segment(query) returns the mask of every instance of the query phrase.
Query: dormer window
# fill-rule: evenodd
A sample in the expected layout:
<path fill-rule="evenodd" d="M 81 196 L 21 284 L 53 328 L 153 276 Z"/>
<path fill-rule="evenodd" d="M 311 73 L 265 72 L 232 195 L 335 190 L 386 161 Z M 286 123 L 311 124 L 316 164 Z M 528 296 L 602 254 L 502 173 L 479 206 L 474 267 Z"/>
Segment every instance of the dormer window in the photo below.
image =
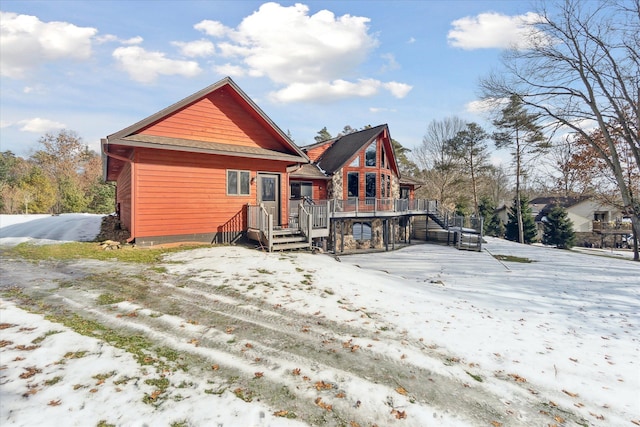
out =
<path fill-rule="evenodd" d="M 375 167 L 376 165 L 377 143 L 377 141 L 373 141 L 366 149 L 365 154 L 365 166 L 370 167 Z"/>

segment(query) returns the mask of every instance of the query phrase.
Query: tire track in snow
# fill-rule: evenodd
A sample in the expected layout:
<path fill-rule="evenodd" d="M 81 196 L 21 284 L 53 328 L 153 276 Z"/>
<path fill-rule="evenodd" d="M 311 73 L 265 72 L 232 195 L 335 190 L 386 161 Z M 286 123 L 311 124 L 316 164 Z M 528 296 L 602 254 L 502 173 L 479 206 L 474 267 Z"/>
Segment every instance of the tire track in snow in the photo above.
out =
<path fill-rule="evenodd" d="M 136 292 L 141 285 L 139 266 L 126 269 L 110 283 L 101 283 L 86 279 L 93 273 L 95 265 L 83 266 L 82 262 L 69 269 L 64 263 L 50 264 L 45 263 L 36 267 L 24 264 L 20 268 L 55 270 L 55 280 L 74 284 L 49 291 L 52 298 L 77 311 L 100 318 L 115 327 L 124 327 L 141 332 L 163 345 L 168 343 L 181 351 L 204 357 L 210 353 L 226 355 L 234 361 L 232 368 L 247 372 L 265 368 L 265 384 L 261 399 L 271 402 L 277 409 L 278 399 L 268 395 L 286 387 L 296 398 L 292 405 L 303 419 L 312 420 L 324 419 L 327 425 L 338 425 L 349 420 L 355 420 L 365 425 L 369 421 L 394 422 L 389 410 L 401 407 L 408 415 L 402 425 L 424 425 L 425 414 L 454 415 L 474 425 L 489 425 L 494 420 L 506 425 L 547 425 L 552 419 L 540 412 L 543 402 L 529 396 L 515 396 L 509 403 L 480 384 L 468 385 L 455 376 L 453 367 L 450 376 L 440 374 L 413 363 L 413 355 L 404 360 L 392 357 L 386 347 L 396 347 L 409 354 L 413 352 L 442 363 L 442 355 L 416 342 L 400 342 L 389 333 L 382 334 L 351 324 L 341 323 L 281 308 L 276 310 L 259 299 L 227 290 L 208 287 L 205 291 L 186 277 L 160 275 L 146 268 L 143 272 L 146 290 L 135 303 L 144 309 L 181 319 L 185 326 L 154 316 L 121 316 L 132 306 L 97 306 L 94 298 L 101 293 L 112 290 Z M 325 381 L 337 390 L 346 390 L 347 399 L 338 399 L 321 390 L 315 390 L 312 383 L 292 376 L 291 371 L 296 367 L 309 374 L 312 381 Z M 313 403 L 320 394 L 334 405 L 332 413 L 325 413 Z M 352 395 L 352 390 L 368 390 L 373 397 Z M 191 337 L 199 337 L 199 346 L 185 345 Z M 355 350 L 350 346 L 342 346 L 346 342 L 364 344 Z M 406 391 L 406 396 L 395 391 L 400 387 Z M 234 328 L 230 335 L 227 331 L 231 324 Z M 234 340 L 224 340 L 232 334 Z M 354 408 L 353 400 L 361 404 Z M 40 287 L 34 291 L 43 293 Z M 379 400 L 386 395 L 387 401 Z"/>

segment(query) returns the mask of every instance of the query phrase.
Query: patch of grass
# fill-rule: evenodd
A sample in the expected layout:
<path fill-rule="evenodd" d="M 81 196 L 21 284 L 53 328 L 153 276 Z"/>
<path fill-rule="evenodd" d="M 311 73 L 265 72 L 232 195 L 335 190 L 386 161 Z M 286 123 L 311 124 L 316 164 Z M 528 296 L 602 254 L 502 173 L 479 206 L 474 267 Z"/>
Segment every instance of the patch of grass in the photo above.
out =
<path fill-rule="evenodd" d="M 50 259 L 67 260 L 84 258 L 100 260 L 117 260 L 125 262 L 142 263 L 151 264 L 160 262 L 165 254 L 184 251 L 193 249 L 202 248 L 202 245 L 184 246 L 169 248 L 140 248 L 133 246 L 123 246 L 120 250 L 106 251 L 98 244 L 93 242 L 73 242 L 69 243 L 48 245 L 36 245 L 28 243 L 23 243 L 7 249 L 8 254 L 32 260 L 46 260 Z"/>
<path fill-rule="evenodd" d="M 125 298 L 121 296 L 116 296 L 110 293 L 106 293 L 98 296 L 96 303 L 99 305 L 109 305 L 116 304 L 125 300 Z"/>
<path fill-rule="evenodd" d="M 49 379 L 44 382 L 45 386 L 50 386 L 55 384 L 61 381 L 63 377 L 61 376 L 56 376 L 56 377 Z"/>
<path fill-rule="evenodd" d="M 532 260 L 527 258 L 509 255 L 504 255 L 497 254 L 493 255 L 493 257 L 501 261 L 513 262 L 524 263 L 530 263 L 535 262 Z"/>
<path fill-rule="evenodd" d="M 103 381 L 115 375 L 116 373 L 116 371 L 112 371 L 106 373 L 94 375 L 92 378 L 96 379 L 100 381 Z"/>
<path fill-rule="evenodd" d="M 76 352 L 67 352 L 64 356 L 65 358 L 70 359 L 82 358 L 83 357 L 86 355 L 87 351 L 78 351 Z"/>
<path fill-rule="evenodd" d="M 256 269 L 257 272 L 261 274 L 273 274 L 275 273 L 271 271 L 266 269 L 258 268 L 260 269 Z"/>
<path fill-rule="evenodd" d="M 62 331 L 48 331 L 43 335 L 38 337 L 33 340 L 32 339 L 32 344 L 39 344 L 47 338 L 48 336 L 64 332 Z"/>
<path fill-rule="evenodd" d="M 163 391 L 167 389 L 170 384 L 170 383 L 169 379 L 165 378 L 156 378 L 154 379 L 148 379 L 144 380 L 145 384 L 151 385 Z"/>
<path fill-rule="evenodd" d="M 188 427 L 189 425 L 187 420 L 182 420 L 180 421 L 175 421 L 170 424 L 170 427 Z"/>
<path fill-rule="evenodd" d="M 161 274 L 163 273 L 167 273 L 168 271 L 168 269 L 166 267 L 162 266 L 155 266 L 150 268 L 152 269 L 151 270 Z"/>
<path fill-rule="evenodd" d="M 114 383 L 112 384 L 116 385 L 129 384 L 127 383 L 131 380 L 137 380 L 140 378 L 136 377 L 131 377 L 125 376 L 121 378 L 112 382 Z"/>
<path fill-rule="evenodd" d="M 49 314 L 45 315 L 46 319 L 53 322 L 62 324 L 70 328 L 79 334 L 100 339 L 116 347 L 124 350 L 132 354 L 140 365 L 146 365 L 153 364 L 160 371 L 165 369 L 173 371 L 175 367 L 168 361 L 157 360 L 149 355 L 156 349 L 150 340 L 140 335 L 127 335 L 108 328 L 96 321 L 84 318 L 74 313 L 64 312 L 63 313 Z M 162 347 L 158 347 L 160 351 L 162 354 Z M 165 357 L 170 352 L 164 352 Z"/>
<path fill-rule="evenodd" d="M 236 397 L 246 402 L 250 402 L 252 401 L 254 396 L 252 391 L 248 389 L 238 388 L 236 388 L 233 392 Z"/>
<path fill-rule="evenodd" d="M 330 295 L 334 295 L 334 291 L 331 289 L 327 288 L 323 291 L 326 293 Z"/>
<path fill-rule="evenodd" d="M 470 373 L 469 371 L 465 371 L 468 375 L 476 381 L 479 382 L 483 382 L 483 380 L 481 376 L 474 374 Z"/>
<path fill-rule="evenodd" d="M 111 424 L 106 421 L 107 420 L 100 420 L 97 425 L 97 427 L 116 427 L 115 424 Z"/>

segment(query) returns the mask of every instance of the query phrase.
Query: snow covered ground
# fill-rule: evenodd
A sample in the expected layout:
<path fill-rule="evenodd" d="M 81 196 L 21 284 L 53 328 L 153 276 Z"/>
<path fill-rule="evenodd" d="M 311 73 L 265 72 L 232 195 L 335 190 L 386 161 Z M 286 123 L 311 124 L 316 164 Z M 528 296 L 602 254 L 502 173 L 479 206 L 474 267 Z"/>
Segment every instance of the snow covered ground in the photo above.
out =
<path fill-rule="evenodd" d="M 7 298 L 0 301 L 0 403 L 0 425 L 57 425 L 62 418 L 65 425 L 97 425 L 100 420 L 117 425 L 153 425 L 282 426 L 296 425 L 405 426 L 546 426 L 550 425 L 627 426 L 640 425 L 640 265 L 617 255 L 602 256 L 489 239 L 484 252 L 464 252 L 440 245 L 416 245 L 393 252 L 334 257 L 304 253 L 265 253 L 242 247 L 211 247 L 168 255 L 161 274 L 132 267 L 130 279 L 142 275 L 153 283 L 151 295 L 99 307 L 94 301 L 109 288 L 109 273 L 122 265 L 92 261 L 33 265 L 5 259 L 2 266 L 2 287 L 17 285 L 53 294 L 57 300 L 111 327 L 126 327 L 189 355 L 209 361 L 209 371 L 167 371 L 171 385 L 163 393 L 162 405 L 146 404 L 143 399 L 157 392 L 156 373 L 126 352 L 24 311 Z M 88 239 L 99 219 L 67 223 L 65 239 Z M 5 233 L 9 221 L 1 217 L 0 244 L 13 244 L 28 231 Z M 499 261 L 491 255 L 516 256 L 532 262 Z M 83 274 L 106 278 L 94 288 Z M 228 386 L 227 370 L 242 386 Z M 71 277 L 78 281 L 72 286 L 60 286 Z M 296 412 L 298 419 L 286 418 Z"/>
<path fill-rule="evenodd" d="M 34 215 L 0 215 L 0 245 L 15 245 L 25 242 L 32 242 L 38 244 L 50 244 L 74 241 L 91 241 L 98 235 L 103 215 L 93 214 L 64 214 L 58 215 L 36 214 Z"/>

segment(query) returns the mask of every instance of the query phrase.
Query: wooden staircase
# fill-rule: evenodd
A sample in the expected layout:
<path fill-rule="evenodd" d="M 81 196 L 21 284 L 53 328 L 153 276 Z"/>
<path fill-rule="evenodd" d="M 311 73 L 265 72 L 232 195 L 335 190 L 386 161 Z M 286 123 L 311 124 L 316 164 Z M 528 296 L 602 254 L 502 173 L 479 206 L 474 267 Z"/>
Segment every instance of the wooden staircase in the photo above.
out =
<path fill-rule="evenodd" d="M 272 236 L 272 250 L 275 251 L 309 248 L 311 247 L 309 240 L 299 229 L 284 228 L 282 229 L 274 229 Z"/>

